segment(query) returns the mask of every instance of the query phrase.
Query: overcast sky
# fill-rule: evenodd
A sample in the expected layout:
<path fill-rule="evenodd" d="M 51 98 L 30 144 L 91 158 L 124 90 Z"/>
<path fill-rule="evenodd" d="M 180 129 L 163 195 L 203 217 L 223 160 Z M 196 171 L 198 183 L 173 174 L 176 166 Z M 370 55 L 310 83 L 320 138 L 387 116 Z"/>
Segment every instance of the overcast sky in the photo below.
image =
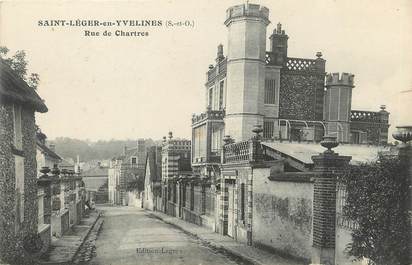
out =
<path fill-rule="evenodd" d="M 37 2 L 3 2 L 0 8 L 0 44 L 9 48 L 13 54 L 17 50 L 26 50 L 30 64 L 29 70 L 40 74 L 41 82 L 37 90 L 48 106 L 50 112 L 37 115 L 37 122 L 50 139 L 61 136 L 95 140 L 103 139 L 150 138 L 159 139 L 170 130 L 177 136 L 190 138 L 191 115 L 204 110 L 204 93 L 205 73 L 209 64 L 213 63 L 216 55 L 216 46 L 221 42 L 226 48 L 227 30 L 224 24 L 226 8 L 244 2 L 240 0 L 144 1 L 77 1 Z M 412 88 L 411 74 L 412 70 L 412 1 L 404 0 L 334 0 L 267 0 L 249 2 L 263 4 L 269 8 L 271 23 L 268 27 L 268 36 L 280 20 L 289 37 L 289 57 L 315 58 L 316 51 L 322 51 L 325 60 L 327 72 L 349 72 L 355 75 L 355 87 L 353 91 L 353 109 L 378 111 L 381 104 L 386 104 L 391 118 L 392 127 L 401 124 L 412 124 L 410 106 L 412 102 L 412 93 L 399 93 Z M 187 20 L 194 21 L 194 28 L 144 28 L 149 31 L 149 37 L 84 37 L 82 27 L 38 27 L 38 19 L 96 19 L 100 20 L 145 19 L 182 21 Z M 137 28 L 121 28 L 126 31 Z"/>

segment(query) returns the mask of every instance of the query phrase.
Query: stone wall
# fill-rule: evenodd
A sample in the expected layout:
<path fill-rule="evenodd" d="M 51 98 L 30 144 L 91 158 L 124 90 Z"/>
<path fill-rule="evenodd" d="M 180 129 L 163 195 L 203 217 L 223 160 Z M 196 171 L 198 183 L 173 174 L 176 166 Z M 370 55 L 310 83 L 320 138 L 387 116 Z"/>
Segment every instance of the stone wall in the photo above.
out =
<path fill-rule="evenodd" d="M 145 190 L 143 194 L 143 202 L 144 208 L 149 210 L 153 211 L 155 207 L 155 200 L 154 195 L 151 188 L 151 185 L 146 185 Z"/>
<path fill-rule="evenodd" d="M 16 238 L 14 236 L 15 204 L 14 189 L 15 182 L 14 175 L 14 161 L 11 148 L 11 145 L 13 141 L 13 120 L 12 107 L 9 105 L 0 105 L 0 152 L 1 158 L 0 163 L 0 216 L 1 220 L 0 231 L 0 250 L 1 258 L 5 260 L 12 255 L 6 255 L 14 251 L 13 247 L 16 242 Z"/>
<path fill-rule="evenodd" d="M 388 134 L 388 125 L 386 124 L 381 123 L 359 122 L 355 121 L 351 121 L 350 124 L 350 129 L 353 130 L 357 130 L 362 131 L 367 133 L 367 142 L 371 144 L 381 144 L 381 142 L 380 142 L 384 137 L 380 135 L 385 135 L 386 137 Z M 386 143 L 387 141 L 387 137 L 386 138 Z"/>
<path fill-rule="evenodd" d="M 69 212 L 67 209 L 63 209 L 59 214 L 52 214 L 51 220 L 52 230 L 52 235 L 57 237 L 61 237 L 69 228 Z"/>
<path fill-rule="evenodd" d="M 38 232 L 42 243 L 42 247 L 40 251 L 40 254 L 42 254 L 46 253 L 50 246 L 51 242 L 51 225 L 49 224 L 44 224 L 39 228 Z"/>
<path fill-rule="evenodd" d="M 268 170 L 262 169 L 254 169 L 253 204 L 253 241 L 255 245 L 272 248 L 277 251 L 309 261 L 311 256 L 312 235 L 312 209 L 313 183 L 301 181 L 276 181 L 268 179 L 269 175 Z"/>
<path fill-rule="evenodd" d="M 23 249 L 25 240 L 37 237 L 37 183 L 36 174 L 37 170 L 36 157 L 35 132 L 35 122 L 34 111 L 31 109 L 22 108 L 22 145 L 24 153 L 24 221 L 16 228 L 17 212 L 17 208 L 15 193 L 15 173 L 14 158 L 11 147 L 13 144 L 13 113 L 11 104 L 0 105 L 0 153 L 1 157 L 0 174 L 0 258 L 5 261 L 10 261 L 31 264 L 31 259 L 30 254 Z"/>

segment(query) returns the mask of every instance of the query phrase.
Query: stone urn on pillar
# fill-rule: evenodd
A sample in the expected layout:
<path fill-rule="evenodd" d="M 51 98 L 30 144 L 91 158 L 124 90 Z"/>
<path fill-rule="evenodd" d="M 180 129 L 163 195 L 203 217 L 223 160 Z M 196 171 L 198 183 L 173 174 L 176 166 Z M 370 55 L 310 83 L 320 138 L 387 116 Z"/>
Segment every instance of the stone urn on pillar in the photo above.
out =
<path fill-rule="evenodd" d="M 322 147 L 327 148 L 327 150 L 323 152 L 326 154 L 333 154 L 334 152 L 332 149 L 338 146 L 339 144 L 337 141 L 337 137 L 335 136 L 329 135 L 325 135 L 327 136 L 324 136 L 322 141 L 320 143 Z"/>
<path fill-rule="evenodd" d="M 335 227 L 336 223 L 336 195 L 337 175 L 344 170 L 351 160 L 350 156 L 341 156 L 332 150 L 339 145 L 336 136 L 326 135 L 320 145 L 327 149 L 318 155 L 311 157 L 314 164 L 314 173 L 313 214 L 313 220 L 312 227 L 313 235 L 311 265 L 335 265 L 335 243 L 336 231 Z"/>
<path fill-rule="evenodd" d="M 393 138 L 401 142 L 400 148 L 409 146 L 411 144 L 408 142 L 412 141 L 412 126 L 396 126 L 397 130 L 392 134 Z"/>

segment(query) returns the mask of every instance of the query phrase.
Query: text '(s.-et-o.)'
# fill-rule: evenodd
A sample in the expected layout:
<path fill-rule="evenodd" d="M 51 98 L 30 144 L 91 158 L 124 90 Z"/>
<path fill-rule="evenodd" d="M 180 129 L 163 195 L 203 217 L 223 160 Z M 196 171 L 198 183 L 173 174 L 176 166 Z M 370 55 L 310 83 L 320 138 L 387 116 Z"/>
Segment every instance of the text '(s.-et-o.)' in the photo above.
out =
<path fill-rule="evenodd" d="M 164 20 L 160 19 L 119 19 L 111 20 L 89 19 L 45 19 L 43 20 L 37 20 L 37 26 L 44 28 L 50 28 L 54 31 L 60 28 L 69 28 L 80 29 L 81 35 L 85 37 L 148 37 L 155 29 L 164 28 L 168 30 L 183 28 L 191 29 L 195 27 L 195 20 L 179 19 L 172 20 L 168 19 Z"/>

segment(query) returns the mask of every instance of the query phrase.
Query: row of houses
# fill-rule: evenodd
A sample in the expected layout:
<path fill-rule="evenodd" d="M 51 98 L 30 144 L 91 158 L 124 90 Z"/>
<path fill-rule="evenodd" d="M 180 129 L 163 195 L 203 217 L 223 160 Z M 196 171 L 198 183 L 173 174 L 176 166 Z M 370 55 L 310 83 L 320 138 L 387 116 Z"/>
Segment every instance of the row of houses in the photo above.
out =
<path fill-rule="evenodd" d="M 35 112 L 44 113 L 48 111 L 47 107 L 33 88 L 29 87 L 25 81 L 16 74 L 4 60 L 0 58 L 0 154 L 1 158 L 0 175 L 0 261 L 21 264 L 35 264 L 38 258 L 48 250 L 51 242 L 52 235 L 58 237 L 64 234 L 72 226 L 79 223 L 84 211 L 83 183 L 80 175 L 74 173 L 74 167 L 55 153 L 53 146 L 46 143 L 46 135 L 42 133 L 36 125 L 35 118 Z"/>
<path fill-rule="evenodd" d="M 354 74 L 325 73 L 326 61 L 318 51 L 315 59 L 288 57 L 288 37 L 280 22 L 270 36 L 270 50 L 266 52 L 266 30 L 269 23 L 269 10 L 263 6 L 248 3 L 231 7 L 227 10 L 225 24 L 228 29 L 228 51 L 225 57 L 222 44 L 218 46 L 216 59 L 207 72 L 204 92 L 206 100 L 205 112 L 192 117 L 192 140 L 176 139 L 170 133 L 168 138 L 164 137 L 162 145 L 149 148 L 146 158 L 144 192 L 142 199 L 144 208 L 164 213 L 204 227 L 248 245 L 261 246 L 315 264 L 354 264 L 344 251 L 347 244 L 351 242 L 351 224 L 342 218 L 342 209 L 345 202 L 345 190 L 336 183 L 336 174 L 349 164 L 356 164 L 376 160 L 380 152 L 397 152 L 388 145 L 389 114 L 383 104 L 377 112 L 356 110 L 351 108 Z"/>
<path fill-rule="evenodd" d="M 132 191 L 139 191 L 143 190 L 143 186 L 145 166 L 145 161 L 147 153 L 147 149 L 151 146 L 148 140 L 142 139 L 138 139 L 136 146 L 130 147 L 125 146 L 122 155 L 112 158 L 109 165 L 108 172 L 108 199 L 109 203 L 117 205 L 129 205 L 129 200 L 132 204 L 135 196 L 139 196 L 140 192 L 132 193 Z"/>

